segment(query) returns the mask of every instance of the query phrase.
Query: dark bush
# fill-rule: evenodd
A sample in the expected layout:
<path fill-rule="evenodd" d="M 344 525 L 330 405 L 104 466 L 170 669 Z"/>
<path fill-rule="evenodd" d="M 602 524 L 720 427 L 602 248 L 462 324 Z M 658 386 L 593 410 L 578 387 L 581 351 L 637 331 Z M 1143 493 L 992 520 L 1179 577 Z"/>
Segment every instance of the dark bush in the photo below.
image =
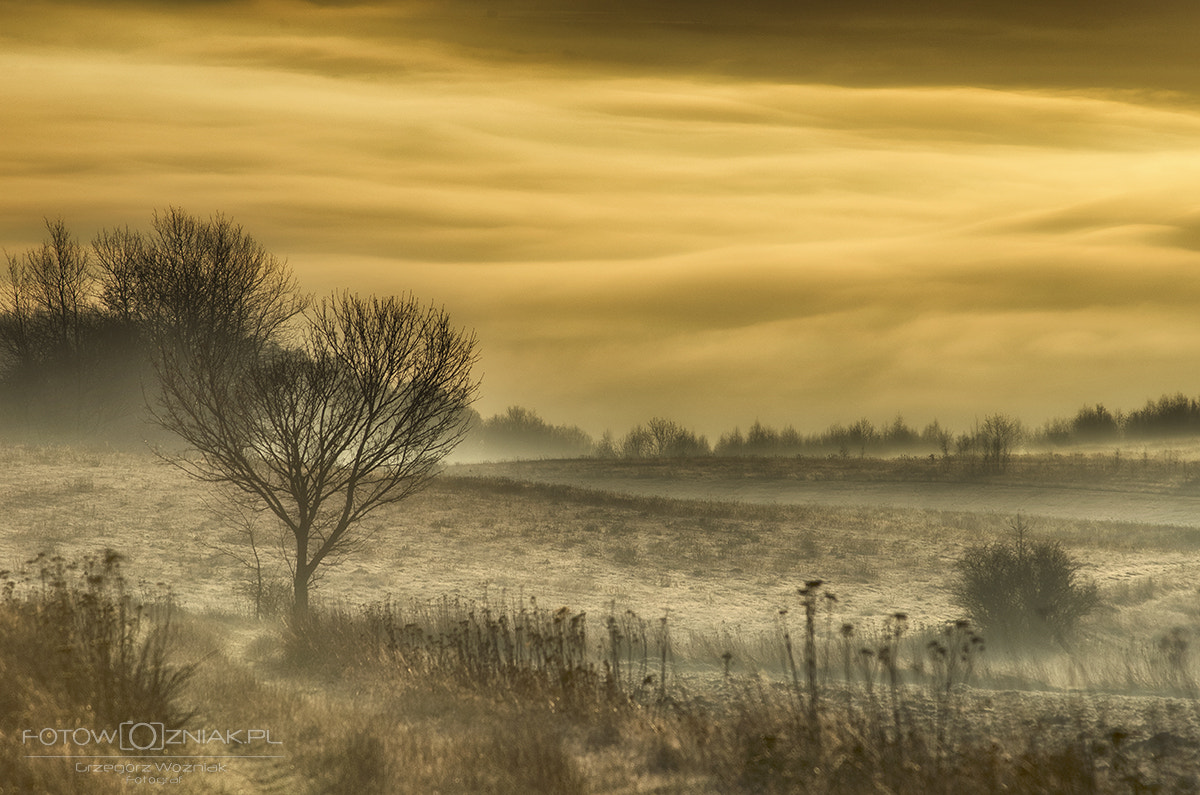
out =
<path fill-rule="evenodd" d="M 20 584 L 7 571 L 0 606 L 0 669 L 13 676 L 0 690 L 0 705 L 8 699 L 30 702 L 45 701 L 86 712 L 113 725 L 123 721 L 155 721 L 171 727 L 184 726 L 195 714 L 179 704 L 182 689 L 193 674 L 196 666 L 175 664 L 169 658 L 173 636 L 172 605 L 168 598 L 156 604 L 142 604 L 128 593 L 120 567 L 122 556 L 108 549 L 100 557 L 88 557 L 80 564 L 40 554 L 28 563 L 35 568 Z M 0 718 L 0 734 L 7 728 Z"/>
<path fill-rule="evenodd" d="M 1010 525 L 1013 532 L 1012 538 L 970 547 L 957 563 L 957 576 L 953 589 L 956 601 L 991 638 L 1012 644 L 1060 642 L 1073 632 L 1079 621 L 1099 605 L 1098 586 L 1080 576 L 1082 565 L 1056 541 L 1030 538 L 1026 521 L 1018 516 Z"/>
<path fill-rule="evenodd" d="M 473 424 L 472 438 L 465 451 L 487 458 L 537 458 L 541 457 L 562 458 L 578 457 L 591 454 L 596 446 L 589 434 L 577 426 L 553 425 L 542 419 L 535 411 L 518 406 L 510 406 L 505 412 Z"/>
<path fill-rule="evenodd" d="M 1143 408 L 1131 412 L 1123 418 L 1126 438 L 1156 438 L 1186 435 L 1194 435 L 1200 431 L 1200 401 L 1180 393 L 1173 395 L 1164 395 L 1156 401 L 1148 401 Z"/>
<path fill-rule="evenodd" d="M 127 791 L 118 779 L 77 774 L 78 757 L 66 741 L 50 746 L 25 744 L 23 737 L 31 728 L 85 726 L 97 731 L 115 730 L 121 722 L 161 723 L 170 727 L 183 727 L 196 713 L 182 706 L 182 690 L 195 670 L 195 665 L 177 665 L 168 658 L 173 636 L 170 601 L 142 605 L 126 591 L 118 554 L 108 550 L 99 558 L 87 558 L 80 564 L 41 555 L 29 562 L 32 571 L 0 572 L 0 739 L 0 793 L 51 792 L 67 795 Z"/>
<path fill-rule="evenodd" d="M 652 419 L 645 425 L 638 425 L 625 436 L 621 443 L 621 453 L 624 457 L 634 459 L 657 458 L 682 458 L 711 455 L 712 451 L 710 444 L 703 435 L 699 436 L 672 420 L 658 417 Z"/>
<path fill-rule="evenodd" d="M 1120 420 L 1101 404 L 1081 408 L 1071 423 L 1070 429 L 1074 436 L 1082 441 L 1105 441 L 1118 438 L 1120 434 Z"/>

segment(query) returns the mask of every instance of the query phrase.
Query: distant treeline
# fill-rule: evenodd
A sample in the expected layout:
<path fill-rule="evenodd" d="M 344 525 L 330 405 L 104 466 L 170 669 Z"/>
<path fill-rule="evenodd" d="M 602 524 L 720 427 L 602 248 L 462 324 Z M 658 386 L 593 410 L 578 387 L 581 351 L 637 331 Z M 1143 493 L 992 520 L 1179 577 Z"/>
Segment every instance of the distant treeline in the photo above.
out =
<path fill-rule="evenodd" d="M 1100 404 L 1082 407 L 1073 418 L 1051 420 L 1032 436 L 1031 442 L 1044 445 L 1061 445 L 1099 443 L 1118 441 L 1144 441 L 1177 437 L 1200 436 L 1200 401 L 1179 393 L 1150 400 L 1142 408 L 1128 412 L 1112 412 Z"/>
<path fill-rule="evenodd" d="M 790 425 L 780 430 L 754 422 L 744 434 L 739 427 L 722 435 L 714 448 L 714 454 L 728 456 L 769 456 L 811 454 L 863 455 L 896 452 L 933 452 L 948 454 L 956 445 L 954 435 L 935 420 L 919 431 L 905 423 L 902 417 L 898 417 L 887 425 L 879 428 L 867 419 L 861 419 L 850 425 L 835 424 L 817 434 L 802 434 Z M 965 449 L 976 444 L 971 436 L 962 436 L 957 445 Z"/>
<path fill-rule="evenodd" d="M 141 442 L 152 429 L 145 424 L 145 385 L 155 377 L 149 354 L 150 337 L 184 329 L 217 330 L 240 323 L 239 300 L 250 288 L 285 297 L 294 288 L 280 263 L 237 226 L 222 216 L 200 219 L 173 208 L 155 215 L 148 233 L 123 228 L 103 230 L 88 244 L 81 243 L 60 220 L 48 220 L 43 245 L 18 254 L 5 253 L 7 277 L 0 283 L 0 435 Z M 672 419 L 655 417 L 618 437 L 608 430 L 597 440 L 578 426 L 549 424 L 530 409 L 516 406 L 488 419 L 475 415 L 472 434 L 458 455 L 485 459 L 555 457 L 650 458 L 707 456 L 896 455 L 969 456 L 1001 465 L 1016 446 L 1046 447 L 1147 441 L 1200 435 L 1200 400 L 1179 394 L 1163 396 L 1134 411 L 1114 413 L 1101 404 L 1084 406 L 1072 417 L 1051 420 L 1031 432 L 1010 416 L 992 413 L 966 431 L 953 432 L 934 421 L 917 430 L 899 417 L 879 427 L 867 418 L 812 434 L 757 423 L 723 433 L 715 443 Z M 232 262 L 252 264 L 269 282 L 250 286 L 229 278 Z M 182 271 L 173 267 L 181 251 L 195 253 Z M 286 312 L 272 322 L 285 323 Z"/>
<path fill-rule="evenodd" d="M 457 452 L 459 457 L 488 459 L 597 457 L 610 458 L 673 458 L 712 455 L 712 448 L 706 439 L 670 420 L 656 418 L 629 431 L 620 441 L 616 441 L 610 432 L 605 432 L 598 441 L 576 425 L 552 425 L 541 418 L 535 411 L 519 406 L 512 406 L 502 413 L 486 419 L 477 416 L 473 422 L 470 436 Z"/>
<path fill-rule="evenodd" d="M 459 447 L 459 457 L 494 459 L 503 458 L 573 458 L 593 455 L 596 446 L 591 436 L 578 426 L 550 425 L 534 411 L 520 406 L 511 406 L 504 413 L 485 419 L 476 414 L 471 424 L 472 428 L 469 438 Z"/>
<path fill-rule="evenodd" d="M 738 428 L 721 436 L 715 446 L 705 437 L 675 421 L 658 417 L 636 426 L 619 438 L 607 430 L 597 441 L 578 426 L 549 424 L 530 409 L 514 406 L 490 418 L 476 417 L 470 441 L 460 451 L 468 456 L 489 459 L 542 457 L 546 458 L 591 457 L 615 459 L 680 458 L 703 456 L 874 455 L 892 453 L 972 454 L 986 461 L 1004 461 L 1022 438 L 1020 423 L 1001 415 L 991 415 L 969 433 L 954 435 L 935 421 L 918 432 L 898 418 L 881 429 L 864 419 L 849 426 L 835 425 L 820 434 L 803 435 L 790 426 L 780 430 L 755 422 L 745 434 Z"/>
<path fill-rule="evenodd" d="M 127 229 L 102 232 L 89 247 L 79 242 L 61 220 L 47 221 L 48 237 L 40 247 L 18 254 L 5 253 L 7 267 L 0 294 L 0 411 L 5 419 L 1 429 L 5 437 L 64 440 L 129 437 L 140 440 L 145 434 L 141 411 L 144 405 L 143 382 L 153 376 L 147 343 L 148 327 L 144 313 L 134 309 L 134 295 L 149 293 L 149 279 L 140 279 L 132 263 L 152 248 Z"/>
<path fill-rule="evenodd" d="M 110 443 L 138 443 L 157 431 L 147 422 L 146 400 L 158 378 L 151 351 L 168 339 L 181 346 L 189 339 L 223 339 L 237 346 L 274 345 L 275 336 L 306 304 L 285 266 L 231 221 L 220 214 L 204 220 L 172 207 L 154 215 L 149 232 L 138 232 L 125 227 L 102 230 L 90 243 L 82 243 L 61 220 L 46 220 L 47 235 L 41 245 L 21 253 L 4 252 L 6 263 L 0 285 L 0 435 L 10 440 L 103 441 Z"/>
<path fill-rule="evenodd" d="M 468 450 L 481 458 L 552 458 L 583 457 L 640 459 L 706 456 L 791 456 L 802 455 L 839 456 L 926 455 L 972 457 L 1001 467 L 1017 447 L 1048 448 L 1093 444 L 1149 441 L 1200 435 L 1200 401 L 1178 393 L 1147 401 L 1144 407 L 1128 412 L 1112 412 L 1100 404 L 1084 406 L 1072 417 L 1051 419 L 1038 429 L 1027 429 L 1017 419 L 1001 414 L 990 414 L 967 431 L 955 432 L 934 421 L 917 430 L 899 417 L 881 427 L 864 418 L 849 425 L 835 424 L 818 433 L 803 434 L 790 425 L 781 429 L 755 422 L 745 431 L 738 427 L 721 435 L 716 443 L 673 420 L 656 417 L 618 437 L 608 430 L 597 440 L 577 426 L 547 424 L 535 411 L 517 406 L 486 420 L 479 418 Z"/>

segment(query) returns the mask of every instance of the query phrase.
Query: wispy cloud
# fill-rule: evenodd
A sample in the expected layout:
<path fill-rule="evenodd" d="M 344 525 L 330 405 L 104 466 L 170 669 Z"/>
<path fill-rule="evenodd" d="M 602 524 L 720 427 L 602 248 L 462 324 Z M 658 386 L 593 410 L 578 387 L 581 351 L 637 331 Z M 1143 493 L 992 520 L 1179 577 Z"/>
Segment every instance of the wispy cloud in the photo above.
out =
<path fill-rule="evenodd" d="M 1101 79 L 1117 67 L 1110 57 L 1090 72 L 1096 82 L 1014 80 L 971 86 L 949 61 L 936 81 L 926 66 L 959 50 L 894 39 L 877 26 L 885 5 L 858 4 L 853 15 L 812 21 L 830 34 L 821 47 L 885 40 L 884 61 L 920 48 L 922 67 L 867 87 L 852 79 L 839 86 L 745 67 L 774 7 L 758 5 L 742 27 L 662 32 L 663 47 L 700 35 L 746 56 L 724 74 L 688 68 L 677 50 L 648 64 L 636 57 L 653 49 L 604 44 L 604 29 L 649 21 L 646 12 L 611 4 L 603 23 L 549 49 L 550 34 L 580 25 L 536 6 L 499 5 L 496 18 L 472 4 L 402 7 L 230 2 L 222 4 L 73 5 L 60 26 L 46 24 L 56 6 L 15 7 L 0 61 L 0 105 L 8 109 L 0 139 L 0 243 L 11 252 L 37 240 L 42 215 L 63 216 L 85 238 L 104 225 L 145 224 L 152 210 L 172 203 L 199 213 L 226 211 L 290 263 L 310 290 L 407 291 L 447 304 L 457 319 L 478 329 L 484 351 L 484 413 L 518 402 L 597 430 L 668 413 L 711 430 L 755 418 L 810 427 L 863 415 L 964 421 L 981 411 L 1062 412 L 1090 399 L 1129 406 L 1164 391 L 1200 389 L 1186 374 L 1200 353 L 1199 284 L 1200 203 L 1191 198 L 1200 173 L 1200 110 L 1188 95 Z M 1058 16 L 1018 6 L 967 21 L 996 47 L 1018 29 L 1079 49 L 1114 33 L 1117 17 L 1101 6 L 1091 28 L 1075 32 Z M 931 35 L 941 42 L 962 21 L 928 3 L 908 23 L 942 22 Z M 1169 41 L 1182 34 L 1148 14 L 1132 25 L 1159 25 Z M 435 36 L 452 19 L 467 20 L 459 34 Z M 1188 14 L 1190 6 L 1160 5 L 1156 14 Z M 518 36 L 513 19 L 542 20 Z M 715 6 L 695 6 L 715 20 L 728 17 Z M 520 40 L 542 48 L 520 54 Z"/>

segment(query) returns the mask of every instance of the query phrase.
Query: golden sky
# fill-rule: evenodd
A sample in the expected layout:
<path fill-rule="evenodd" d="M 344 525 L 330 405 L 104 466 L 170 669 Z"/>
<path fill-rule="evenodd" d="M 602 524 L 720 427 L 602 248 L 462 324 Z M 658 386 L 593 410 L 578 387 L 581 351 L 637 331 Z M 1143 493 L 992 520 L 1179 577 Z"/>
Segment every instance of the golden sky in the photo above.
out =
<path fill-rule="evenodd" d="M 106 226 L 147 226 L 153 210 L 173 205 L 201 215 L 224 211 L 290 265 L 308 291 L 405 292 L 443 305 L 481 341 L 484 416 L 520 403 L 551 421 L 620 433 L 654 415 L 665 415 L 711 435 L 755 420 L 813 431 L 835 422 L 939 419 L 956 430 L 996 410 L 1036 423 L 1098 401 L 1127 410 L 1165 392 L 1200 392 L 1200 4 L 1187 0 L 1008 3 L 997 7 L 946 0 L 716 3 L 657 0 L 452 0 L 398 3 L 221 2 L 0 3 L 0 246 L 14 254 L 41 240 L 43 216 L 63 217 L 84 241 Z"/>

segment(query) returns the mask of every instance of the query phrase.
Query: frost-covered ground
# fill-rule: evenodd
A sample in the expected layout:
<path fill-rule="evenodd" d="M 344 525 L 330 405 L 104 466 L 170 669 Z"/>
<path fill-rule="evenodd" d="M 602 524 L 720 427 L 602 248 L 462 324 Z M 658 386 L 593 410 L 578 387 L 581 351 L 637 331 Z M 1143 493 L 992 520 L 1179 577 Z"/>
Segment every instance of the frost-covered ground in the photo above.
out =
<path fill-rule="evenodd" d="M 675 646 L 674 679 L 697 705 L 717 702 L 728 689 L 757 687 L 756 672 L 785 692 L 789 680 L 780 668 L 783 621 L 799 644 L 803 620 L 796 588 L 809 578 L 822 577 L 839 600 L 818 615 L 819 654 L 830 656 L 830 694 L 839 694 L 838 631 L 843 620 L 856 624 L 855 643 L 879 644 L 885 618 L 900 610 L 910 617 L 899 661 L 910 684 L 905 708 L 919 721 L 932 708 L 927 641 L 943 622 L 959 616 L 949 591 L 957 558 L 967 546 L 1002 537 L 1017 512 L 1040 534 L 1059 539 L 1102 587 L 1106 608 L 1088 620 L 1069 651 L 1049 648 L 1035 657 L 1009 658 L 990 647 L 980 659 L 970 688 L 956 692 L 955 734 L 962 738 L 1005 737 L 1070 749 L 1081 735 L 1106 749 L 1093 768 L 1122 781 L 1133 765 L 1139 782 L 1173 782 L 1167 789 L 1200 789 L 1194 770 L 1200 739 L 1200 668 L 1194 652 L 1200 627 L 1200 528 L 1189 467 L 1180 459 L 1115 466 L 1111 458 L 1023 463 L 1004 477 L 919 468 L 936 462 L 697 462 L 648 465 L 592 462 L 541 462 L 452 467 L 426 491 L 374 518 L 366 546 L 323 577 L 318 598 L 353 605 L 390 599 L 401 608 L 445 598 L 485 604 L 586 611 L 597 648 L 607 612 L 633 610 L 654 626 L 666 615 Z M 110 547 L 127 555 L 127 579 L 149 593 L 168 588 L 220 636 L 226 654 L 253 667 L 263 656 L 264 640 L 278 647 L 279 624 L 248 621 L 247 571 L 223 551 L 238 547 L 238 528 L 214 513 L 209 490 L 145 453 L 0 447 L 0 568 L 19 572 L 38 551 L 74 560 Z M 733 679 L 723 679 L 721 654 L 733 653 Z M 1162 639 L 1183 639 L 1183 654 L 1173 657 Z M 287 680 L 282 686 L 309 693 L 310 684 Z M 1108 508 L 1126 510 L 1127 521 L 1112 521 Z M 287 569 L 275 558 L 271 575 L 283 579 Z"/>
<path fill-rule="evenodd" d="M 1199 627 L 1200 507 L 1180 460 L 1159 468 L 1127 461 L 1124 474 L 1105 458 L 1095 463 L 1095 477 L 1066 466 L 1008 477 L 957 478 L 922 469 L 923 460 L 883 470 L 868 462 L 803 465 L 780 461 L 653 466 L 550 462 L 454 466 L 427 491 L 375 517 L 368 527 L 376 531 L 363 550 L 326 572 L 317 592 L 325 600 L 356 604 L 391 599 L 400 605 L 444 597 L 509 602 L 586 611 L 597 630 L 606 612 L 632 610 L 651 621 L 667 616 L 681 650 L 712 656 L 722 644 L 747 651 L 770 647 L 779 634 L 780 608 L 798 609 L 797 587 L 807 578 L 822 577 L 839 600 L 828 620 L 874 626 L 891 613 L 903 610 L 917 627 L 959 617 L 948 592 L 955 560 L 967 545 L 1003 536 L 1014 514 L 1022 513 L 1038 533 L 1060 539 L 1102 586 L 1111 606 L 1089 626 L 1093 635 L 1120 644 L 1151 644 L 1168 629 Z M 109 546 L 127 555 L 129 579 L 151 590 L 168 586 L 185 606 L 245 614 L 251 604 L 241 588 L 248 572 L 221 550 L 238 547 L 237 528 L 218 518 L 210 504 L 212 492 L 146 453 L 89 452 L 59 448 L 10 448 L 0 452 L 0 569 L 15 570 L 39 550 L 73 559 Z M 282 580 L 287 570 L 275 554 L 270 574 Z"/>

